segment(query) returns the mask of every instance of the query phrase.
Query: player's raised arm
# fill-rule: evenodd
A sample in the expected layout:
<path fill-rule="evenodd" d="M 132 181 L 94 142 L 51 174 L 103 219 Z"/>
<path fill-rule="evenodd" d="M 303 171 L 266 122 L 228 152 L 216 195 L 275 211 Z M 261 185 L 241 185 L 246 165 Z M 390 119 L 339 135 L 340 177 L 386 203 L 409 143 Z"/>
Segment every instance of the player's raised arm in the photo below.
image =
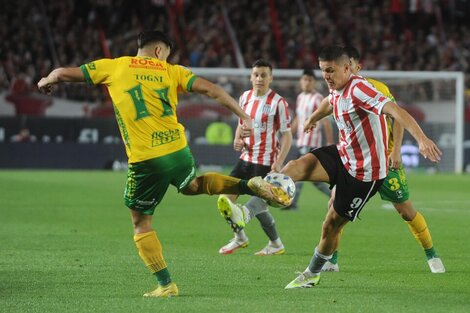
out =
<path fill-rule="evenodd" d="M 393 169 L 398 169 L 400 168 L 402 163 L 401 154 L 401 150 L 404 132 L 404 128 L 400 123 L 395 120 L 394 122 L 393 120 L 393 128 L 392 132 L 393 136 L 393 147 L 392 151 L 390 155 L 390 167 Z"/>
<path fill-rule="evenodd" d="M 329 145 L 334 144 L 333 133 L 333 131 L 330 120 L 328 117 L 327 117 L 322 120 L 325 133 L 326 140 L 326 144 Z"/>
<path fill-rule="evenodd" d="M 250 116 L 245 113 L 240 107 L 235 99 L 234 99 L 222 88 L 203 78 L 197 77 L 192 86 L 192 91 L 205 95 L 215 100 L 227 108 L 234 113 L 243 121 L 241 134 L 243 138 L 244 137 L 251 135 L 252 129 L 252 122 Z"/>
<path fill-rule="evenodd" d="M 54 69 L 47 77 L 40 78 L 42 79 L 37 84 L 39 91 L 46 94 L 50 94 L 52 91 L 52 86 L 60 82 L 85 82 L 85 78 L 82 71 L 77 67 L 61 68 L 63 67 Z"/>
<path fill-rule="evenodd" d="M 234 138 L 233 145 L 235 151 L 242 151 L 244 147 L 244 142 L 241 136 L 242 130 L 242 126 L 240 125 L 238 125 L 236 129 Z"/>
<path fill-rule="evenodd" d="M 382 112 L 391 116 L 399 123 L 404 126 L 409 133 L 413 136 L 418 143 L 420 152 L 424 157 L 429 159 L 434 162 L 438 162 L 442 153 L 433 141 L 426 136 L 413 117 L 407 112 L 394 103 L 392 102 L 388 102 L 383 106 Z"/>
<path fill-rule="evenodd" d="M 305 132 L 309 132 L 314 128 L 316 127 L 316 123 L 325 117 L 331 115 L 333 111 L 332 107 L 329 103 L 328 99 L 326 96 L 321 102 L 319 106 L 307 120 L 305 121 L 304 126 L 304 130 Z"/>

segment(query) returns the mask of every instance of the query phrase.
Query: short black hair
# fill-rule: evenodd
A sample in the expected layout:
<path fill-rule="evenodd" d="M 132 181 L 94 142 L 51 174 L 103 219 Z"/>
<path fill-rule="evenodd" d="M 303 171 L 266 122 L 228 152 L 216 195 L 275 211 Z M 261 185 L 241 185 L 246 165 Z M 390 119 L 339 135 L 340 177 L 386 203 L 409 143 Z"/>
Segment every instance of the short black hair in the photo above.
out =
<path fill-rule="evenodd" d="M 259 67 L 268 67 L 272 73 L 273 66 L 272 68 L 272 64 L 268 61 L 263 59 L 258 59 L 252 64 L 252 68 Z"/>
<path fill-rule="evenodd" d="M 147 44 L 157 42 L 162 42 L 166 44 L 171 50 L 174 46 L 173 42 L 169 36 L 165 33 L 161 31 L 157 30 L 146 30 L 148 31 L 143 31 L 139 34 L 137 39 L 138 47 L 138 48 L 142 48 L 146 46 Z"/>
<path fill-rule="evenodd" d="M 316 78 L 316 77 L 313 69 L 309 68 L 306 68 L 303 70 L 303 74 L 301 75 L 306 75 L 314 78 L 315 80 Z"/>
<path fill-rule="evenodd" d="M 335 61 L 339 59 L 344 56 L 348 56 L 343 46 L 335 45 L 331 45 L 333 46 L 327 46 L 322 48 L 318 56 L 319 61 Z"/>
<path fill-rule="evenodd" d="M 361 56 L 359 52 L 355 47 L 351 46 L 345 46 L 344 49 L 345 53 L 349 56 L 348 57 L 352 58 L 356 60 L 360 60 Z"/>

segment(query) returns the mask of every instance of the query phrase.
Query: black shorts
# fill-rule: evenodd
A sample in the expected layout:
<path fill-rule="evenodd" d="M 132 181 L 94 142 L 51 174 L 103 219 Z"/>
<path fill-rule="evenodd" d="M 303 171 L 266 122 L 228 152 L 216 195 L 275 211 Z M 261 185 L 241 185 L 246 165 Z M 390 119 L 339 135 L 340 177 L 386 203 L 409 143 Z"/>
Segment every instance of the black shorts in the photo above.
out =
<path fill-rule="evenodd" d="M 260 176 L 264 178 L 271 170 L 271 167 L 252 163 L 244 161 L 240 159 L 239 159 L 232 171 L 231 170 L 230 176 L 242 179 L 247 180 L 253 177 Z"/>
<path fill-rule="evenodd" d="M 310 152 L 316 156 L 329 176 L 330 184 L 330 188 L 336 185 L 336 195 L 333 204 L 334 209 L 339 215 L 352 221 L 359 217 L 359 215 L 366 202 L 379 190 L 384 180 L 384 179 L 369 182 L 365 182 L 358 180 L 349 174 L 342 163 L 339 153 L 335 145 L 331 145 L 311 150 Z"/>

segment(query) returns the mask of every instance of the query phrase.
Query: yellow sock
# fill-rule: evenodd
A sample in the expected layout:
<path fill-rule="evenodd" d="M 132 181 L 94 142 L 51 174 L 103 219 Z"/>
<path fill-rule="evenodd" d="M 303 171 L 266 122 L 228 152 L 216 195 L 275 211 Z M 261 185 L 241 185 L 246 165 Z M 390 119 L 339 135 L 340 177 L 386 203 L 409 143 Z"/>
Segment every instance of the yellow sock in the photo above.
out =
<path fill-rule="evenodd" d="M 167 265 L 163 257 L 161 244 L 158 239 L 155 230 L 150 232 L 142 233 L 134 235 L 134 240 L 138 250 L 141 258 L 149 270 L 153 273 L 159 272 L 167 267 Z"/>
<path fill-rule="evenodd" d="M 405 223 L 407 223 L 409 228 L 413 235 L 423 248 L 424 249 L 429 249 L 433 247 L 433 244 L 431 236 L 426 222 L 424 218 L 419 211 L 416 215 L 415 218 L 411 221 Z"/>
<path fill-rule="evenodd" d="M 218 173 L 210 172 L 196 178 L 200 181 L 198 193 L 202 193 L 210 195 L 217 194 L 240 194 L 239 182 L 240 184 L 240 179 L 226 175 L 222 175 Z"/>

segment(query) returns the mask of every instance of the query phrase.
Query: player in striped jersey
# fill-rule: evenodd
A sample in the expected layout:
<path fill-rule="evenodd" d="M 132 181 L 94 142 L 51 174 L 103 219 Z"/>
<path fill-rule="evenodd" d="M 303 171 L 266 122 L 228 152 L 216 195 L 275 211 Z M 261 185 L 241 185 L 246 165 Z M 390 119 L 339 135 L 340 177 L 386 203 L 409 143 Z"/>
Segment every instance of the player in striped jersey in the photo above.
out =
<path fill-rule="evenodd" d="M 252 120 L 223 89 L 202 78 L 197 77 L 188 69 L 178 65 L 171 64 L 166 61 L 171 51 L 172 41 L 166 34 L 159 31 L 145 31 L 138 35 L 138 52 L 136 57 L 127 56 L 114 59 L 103 59 L 85 64 L 80 67 L 58 68 L 38 82 L 38 87 L 41 92 L 50 94 L 54 85 L 60 82 L 86 82 L 90 84 L 103 84 L 107 86 L 113 102 L 115 114 L 129 161 L 128 176 L 124 196 L 125 204 L 130 210 L 134 231 L 134 240 L 141 258 L 145 264 L 155 276 L 159 285 L 155 290 L 144 295 L 148 297 L 166 297 L 177 296 L 179 292 L 175 283 L 171 279 L 162 251 L 162 246 L 152 226 L 152 219 L 155 208 L 161 202 L 170 184 L 186 195 L 231 193 L 257 195 L 277 201 L 287 197 L 281 190 L 272 187 L 259 177 L 248 181 L 214 173 L 210 173 L 197 177 L 194 160 L 187 144 L 183 127 L 178 121 L 176 114 L 176 107 L 178 103 L 178 92 L 196 92 L 213 98 L 239 116 L 243 123 L 239 131 L 239 136 L 250 136 L 252 132 Z"/>
<path fill-rule="evenodd" d="M 327 145 L 333 144 L 333 135 L 331 125 L 329 118 L 323 119 L 321 124 L 312 131 L 308 133 L 304 132 L 303 124 L 318 107 L 324 98 L 315 88 L 316 82 L 314 71 L 311 69 L 305 69 L 300 79 L 301 93 L 298 95 L 296 103 L 296 116 L 292 124 L 293 133 L 295 132 L 297 136 L 296 145 L 299 153 L 299 157 L 309 152 L 312 148 L 316 148 L 322 146 L 322 128 L 324 128 L 327 141 Z M 303 185 L 303 182 L 296 182 L 296 193 L 291 205 L 282 209 L 283 210 L 294 210 L 298 208 L 297 203 L 300 196 Z M 322 182 L 313 182 L 314 186 L 320 191 L 330 198 L 331 192 L 327 184 Z"/>
<path fill-rule="evenodd" d="M 338 246 L 342 229 L 350 221 L 355 221 L 366 203 L 379 189 L 388 173 L 388 157 L 387 152 L 388 136 L 385 115 L 391 116 L 405 127 L 418 142 L 420 150 L 424 157 L 436 162 L 440 160 L 441 151 L 437 147 L 423 132 L 415 120 L 405 111 L 378 91 L 363 78 L 352 74 L 350 60 L 342 46 L 331 46 L 323 49 L 319 55 L 319 65 L 325 80 L 331 92 L 327 103 L 320 106 L 305 123 L 305 128 L 308 132 L 324 117 L 333 114 L 340 133 L 339 145 L 322 147 L 311 151 L 311 153 L 288 163 L 281 172 L 289 176 L 295 181 L 325 181 L 336 187 L 336 196 L 331 203 L 323 223 L 321 237 L 308 266 L 300 275 L 287 285 L 286 289 L 313 287 L 319 283 L 321 270 L 326 262 L 331 259 Z"/>
<path fill-rule="evenodd" d="M 287 102 L 278 94 L 271 89 L 270 85 L 273 79 L 272 72 L 272 65 L 264 60 L 258 60 L 252 66 L 251 79 L 252 89 L 244 92 L 239 99 L 239 106 L 252 118 L 254 131 L 251 136 L 242 138 L 241 133 L 243 125 L 243 121 L 238 125 L 234 140 L 234 150 L 242 152 L 240 158 L 230 175 L 238 178 L 247 179 L 256 176 L 263 176 L 272 171 L 279 172 L 291 147 L 292 137 L 290 126 L 290 121 Z M 274 219 L 264 201 L 257 197 L 252 197 L 242 208 L 245 218 L 245 224 L 254 216 L 258 219 L 269 240 L 268 244 L 261 250 L 254 254 L 258 255 L 275 255 L 284 253 L 284 247 L 276 229 Z M 222 254 L 232 254 L 236 249 L 246 247 L 249 242 L 244 230 L 236 221 L 231 218 L 233 210 L 237 211 L 238 205 L 233 203 L 238 196 L 233 195 L 219 196 L 218 205 L 219 210 L 231 226 L 235 234 L 233 239 L 218 251 Z M 282 137 L 278 140 L 279 132 Z"/>
<path fill-rule="evenodd" d="M 425 253 L 426 259 L 432 273 L 445 273 L 445 268 L 442 261 L 438 256 L 433 246 L 433 241 L 424 216 L 414 208 L 412 203 L 409 199 L 409 191 L 406 177 L 406 173 L 403 167 L 401 157 L 401 147 L 404 129 L 401 124 L 387 117 L 387 126 L 389 137 L 388 145 L 389 163 L 389 172 L 384 182 L 378 192 L 383 200 L 390 201 L 402 218 L 407 224 L 412 234 L 420 244 Z M 353 74 L 357 74 L 361 70 L 360 57 L 359 51 L 353 47 L 345 47 L 345 50 L 351 60 L 351 70 Z M 395 100 L 389 89 L 384 83 L 370 78 L 366 78 L 375 88 L 394 102 Z M 323 271 L 339 271 L 337 250 L 331 260 L 327 262 L 323 268 Z"/>

